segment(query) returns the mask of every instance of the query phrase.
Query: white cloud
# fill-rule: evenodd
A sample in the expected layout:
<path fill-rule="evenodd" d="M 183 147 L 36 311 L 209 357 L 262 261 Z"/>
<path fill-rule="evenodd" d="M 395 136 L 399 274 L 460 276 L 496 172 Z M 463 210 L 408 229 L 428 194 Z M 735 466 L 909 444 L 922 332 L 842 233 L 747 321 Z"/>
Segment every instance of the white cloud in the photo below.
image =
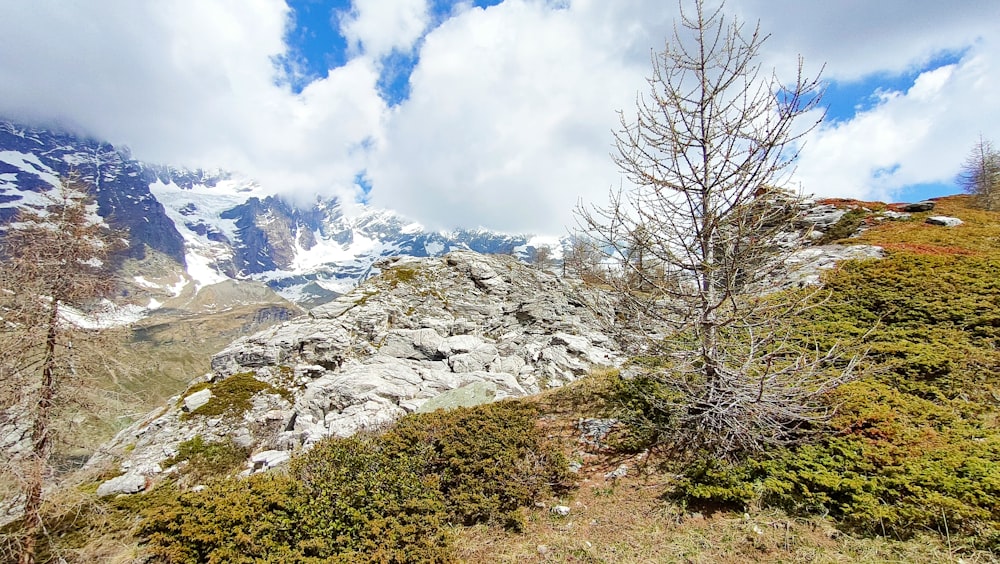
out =
<path fill-rule="evenodd" d="M 578 199 L 601 203 L 620 178 L 609 156 L 618 108 L 629 112 L 649 70 L 650 48 L 660 48 L 671 31 L 674 4 L 653 0 L 509 0 L 485 10 L 458 3 L 451 15 L 430 15 L 427 0 L 356 0 L 352 11 L 337 22 L 351 47 L 349 62 L 294 94 L 276 70 L 274 59 L 289 55 L 284 39 L 291 12 L 283 0 L 165 0 L 153 2 L 37 0 L 0 3 L 0 115 L 73 125 L 95 136 L 131 146 L 136 157 L 155 162 L 237 169 L 257 177 L 271 190 L 308 196 L 318 192 L 352 197 L 354 175 L 366 169 L 373 184 L 372 200 L 435 227 L 476 226 L 550 234 L 561 234 Z M 985 0 L 950 3 L 937 0 L 848 0 L 820 3 L 797 0 L 729 0 L 729 8 L 772 34 L 762 60 L 786 77 L 800 52 L 813 71 L 826 61 L 826 78 L 848 82 L 913 72 L 944 51 L 963 54 L 958 64 L 926 73 L 910 88 L 886 95 L 877 105 L 851 119 L 825 125 L 811 134 L 798 173 L 807 190 L 824 194 L 886 199 L 908 184 L 950 180 L 977 136 L 1000 137 L 1000 45 L 996 32 L 1000 2 Z M 419 48 L 419 62 L 411 77 L 410 98 L 391 108 L 379 96 L 379 75 L 384 55 Z M 444 23 L 428 32 L 432 19 L 442 17 Z"/>
<path fill-rule="evenodd" d="M 1000 101 L 995 94 L 1000 87 L 1000 50 L 995 43 L 980 41 L 957 64 L 944 66 L 921 74 L 906 92 L 886 92 L 876 106 L 846 121 L 827 124 L 816 131 L 806 144 L 798 170 L 798 177 L 806 191 L 825 195 L 887 200 L 899 199 L 903 187 L 916 184 L 951 183 L 963 160 L 980 133 L 987 137 L 1000 130 Z"/>
<path fill-rule="evenodd" d="M 993 0 L 966 0 L 956 3 L 937 0 L 840 0 L 828 2 L 804 2 L 800 0 L 730 0 L 728 7 L 746 21 L 753 23 L 760 20 L 762 31 L 773 35 L 768 43 L 769 65 L 778 67 L 783 74 L 794 70 L 795 54 L 801 54 L 810 66 L 816 68 L 826 63 L 825 78 L 836 80 L 857 80 L 874 73 L 898 74 L 921 68 L 933 57 L 944 51 L 961 51 L 978 39 L 996 36 L 1000 13 L 1000 3 Z"/>
<path fill-rule="evenodd" d="M 132 148 L 135 155 L 148 161 L 239 170 L 257 177 L 275 191 L 314 194 L 319 191 L 353 196 L 353 176 L 364 167 L 365 153 L 358 148 L 380 130 L 386 107 L 377 94 L 378 69 L 364 59 L 356 59 L 307 86 L 299 96 L 282 84 L 273 59 L 285 53 L 284 35 L 289 9 L 282 0 L 177 0 L 158 2 L 113 1 L 80 3 L 40 0 L 32 3 L 8 2 L 0 10 L 6 29 L 0 36 L 0 115 L 61 123 Z"/>
<path fill-rule="evenodd" d="M 409 51 L 422 35 L 430 20 L 427 0 L 353 0 L 352 10 L 341 18 L 341 32 L 356 53 L 363 53 L 376 59 L 388 54 L 394 50 Z"/>
<path fill-rule="evenodd" d="M 369 172 L 373 183 L 373 203 L 390 206 L 435 228 L 463 221 L 511 231 L 545 230 L 561 234 L 573 221 L 571 212 L 579 197 L 592 202 L 606 199 L 608 189 L 620 180 L 610 160 L 611 131 L 618 123 L 615 110 L 631 106 L 648 60 L 648 49 L 636 47 L 616 23 L 633 15 L 633 31 L 643 30 L 650 23 L 639 21 L 637 13 L 609 8 L 607 3 L 579 2 L 566 9 L 554 9 L 542 2 L 509 1 L 487 9 L 469 9 L 426 36 L 411 82 L 411 96 L 395 112 L 386 130 L 386 140 Z"/>

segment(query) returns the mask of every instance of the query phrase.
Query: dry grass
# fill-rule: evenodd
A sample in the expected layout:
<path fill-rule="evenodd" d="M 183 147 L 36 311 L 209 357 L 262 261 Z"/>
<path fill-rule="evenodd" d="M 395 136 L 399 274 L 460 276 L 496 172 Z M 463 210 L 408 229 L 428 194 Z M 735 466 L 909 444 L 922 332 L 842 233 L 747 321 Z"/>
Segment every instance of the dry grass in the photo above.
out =
<path fill-rule="evenodd" d="M 1000 212 L 992 212 L 971 208 L 971 197 L 958 195 L 936 199 L 934 211 L 913 214 L 912 221 L 890 221 L 882 222 L 851 241 L 882 246 L 888 249 L 925 254 L 976 255 L 987 255 L 997 253 L 1000 247 Z M 964 221 L 963 225 L 951 228 L 924 224 L 926 217 L 939 215 L 956 217 Z"/>
<path fill-rule="evenodd" d="M 860 538 L 838 531 L 831 519 L 816 517 L 807 519 L 791 517 L 777 510 L 752 510 L 748 513 L 718 511 L 711 513 L 693 512 L 663 498 L 674 477 L 648 454 L 625 456 L 581 442 L 577 424 L 580 418 L 607 416 L 605 396 L 613 371 L 604 371 L 560 389 L 527 399 L 537 404 L 542 412 L 539 423 L 550 437 L 560 442 L 569 460 L 583 463 L 577 479 L 578 488 L 567 498 L 538 501 L 535 508 L 525 512 L 526 525 L 522 533 L 511 533 L 491 526 L 455 527 L 451 532 L 458 559 L 464 562 L 528 563 L 535 562 L 600 563 L 629 563 L 672 562 L 691 564 L 772 562 L 809 563 L 962 562 L 967 563 L 996 562 L 991 554 L 948 545 L 948 540 L 932 533 L 904 542 L 881 538 Z M 624 478 L 610 479 L 605 475 L 623 465 L 629 470 Z M 556 504 L 570 507 L 570 515 L 563 517 L 550 511 Z"/>

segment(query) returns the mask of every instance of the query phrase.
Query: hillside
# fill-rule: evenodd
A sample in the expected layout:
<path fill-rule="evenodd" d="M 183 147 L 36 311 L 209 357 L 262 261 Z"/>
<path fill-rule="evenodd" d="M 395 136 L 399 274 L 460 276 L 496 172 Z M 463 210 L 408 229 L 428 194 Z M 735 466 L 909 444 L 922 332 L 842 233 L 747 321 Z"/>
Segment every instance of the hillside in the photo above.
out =
<path fill-rule="evenodd" d="M 885 562 L 992 562 L 1000 552 L 1000 409 L 1000 214 L 969 209 L 966 197 L 937 199 L 934 210 L 903 215 L 899 208 L 876 203 L 828 202 L 840 209 L 827 238 L 881 246 L 886 258 L 847 262 L 822 275 L 830 296 L 799 323 L 804 341 L 845 342 L 866 353 L 862 377 L 829 396 L 836 413 L 828 433 L 808 445 L 775 450 L 737 464 L 673 457 L 649 435 L 642 379 L 623 380 L 616 368 L 586 368 L 621 355 L 599 334 L 599 317 L 572 296 L 591 291 L 511 261 L 459 253 L 428 268 L 405 260 L 386 265 L 383 276 L 317 312 L 238 341 L 216 356 L 212 366 L 222 378 L 197 385 L 110 445 L 90 466 L 94 472 L 50 501 L 47 554 L 85 561 L 134 561 L 153 551 L 163 562 L 240 557 L 276 561 L 333 554 L 351 560 L 619 562 Z M 490 391 L 491 398 L 525 397 L 476 407 L 407 415 L 395 426 L 373 416 L 379 404 L 416 412 L 432 387 Z M 98 498 L 94 493 L 111 478 L 159 464 L 156 487 L 140 495 Z M 929 216 L 957 217 L 964 223 L 951 227 L 925 223 Z M 237 479 L 242 471 L 271 466 L 281 468 Z M 454 334 L 437 339 L 422 330 L 436 327 Z M 545 391 L 545 378 L 556 378 L 565 386 Z M 185 405 L 196 393 L 208 397 L 207 403 Z M 299 453 L 294 441 L 316 445 L 306 454 Z M 441 381 L 466 373 L 468 381 Z M 630 370 L 643 366 L 620 357 Z M 335 438 L 362 429 L 355 439 Z"/>

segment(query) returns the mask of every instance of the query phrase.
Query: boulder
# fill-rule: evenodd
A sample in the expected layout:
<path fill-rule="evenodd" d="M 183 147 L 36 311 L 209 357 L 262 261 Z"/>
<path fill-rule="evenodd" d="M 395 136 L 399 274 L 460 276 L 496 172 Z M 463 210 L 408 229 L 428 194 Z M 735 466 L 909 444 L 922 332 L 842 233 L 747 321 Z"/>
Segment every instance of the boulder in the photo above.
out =
<path fill-rule="evenodd" d="M 807 227 L 813 227 L 820 230 L 825 230 L 834 225 L 846 214 L 847 210 L 829 204 L 817 206 L 809 209 L 798 218 L 798 224 Z"/>
<path fill-rule="evenodd" d="M 250 462 L 255 471 L 262 471 L 276 467 L 288 461 L 291 457 L 291 453 L 283 450 L 267 450 L 251 455 Z"/>
<path fill-rule="evenodd" d="M 494 401 L 497 394 L 497 385 L 492 382 L 478 381 L 443 393 L 424 402 L 416 411 L 421 413 L 432 412 L 438 409 L 450 410 L 459 407 L 470 407 Z"/>
<path fill-rule="evenodd" d="M 950 227 L 955 227 L 963 224 L 962 220 L 958 218 L 945 216 L 931 216 L 926 219 L 925 222 L 930 225 Z"/>
<path fill-rule="evenodd" d="M 926 200 L 919 202 L 906 204 L 903 208 L 903 212 L 917 213 L 930 211 L 934 209 L 935 205 L 933 201 Z"/>
<path fill-rule="evenodd" d="M 184 404 L 183 409 L 187 412 L 192 412 L 209 402 L 212 396 L 211 390 L 206 388 L 198 391 L 184 398 L 183 403 Z"/>
<path fill-rule="evenodd" d="M 146 490 L 147 480 L 144 475 L 137 473 L 127 473 L 104 482 L 97 488 L 97 495 L 100 497 L 122 494 L 133 494 Z"/>

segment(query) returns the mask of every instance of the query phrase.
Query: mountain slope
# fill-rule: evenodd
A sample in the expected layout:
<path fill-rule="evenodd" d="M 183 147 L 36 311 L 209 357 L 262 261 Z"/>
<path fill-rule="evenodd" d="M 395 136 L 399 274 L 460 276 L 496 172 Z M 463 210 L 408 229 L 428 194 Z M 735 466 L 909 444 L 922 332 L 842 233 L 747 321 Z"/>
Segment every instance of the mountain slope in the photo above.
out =
<path fill-rule="evenodd" d="M 483 253 L 513 254 L 528 260 L 542 242 L 523 235 L 509 235 L 483 230 L 460 230 L 448 233 L 428 232 L 415 222 L 389 212 L 351 203 L 350 214 L 342 201 L 319 198 L 309 206 L 295 206 L 275 193 L 282 187 L 262 187 L 254 181 L 231 172 L 195 170 L 146 163 L 133 159 L 127 150 L 99 141 L 0 120 L 0 225 L 10 221 L 18 207 L 41 205 L 44 194 L 58 184 L 58 179 L 75 173 L 93 187 L 99 215 L 110 225 L 129 234 L 131 258 L 142 260 L 149 249 L 176 262 L 181 280 L 159 285 L 160 295 L 150 295 L 158 301 L 174 292 L 178 283 L 197 289 L 229 279 L 254 280 L 266 283 L 286 298 L 311 306 L 333 299 L 372 274 L 372 264 L 380 258 L 399 255 L 420 257 L 439 256 L 454 250 L 468 249 Z M 150 292 L 155 284 L 136 281 Z M 546 239 L 547 244 L 557 246 L 560 242 Z"/>

